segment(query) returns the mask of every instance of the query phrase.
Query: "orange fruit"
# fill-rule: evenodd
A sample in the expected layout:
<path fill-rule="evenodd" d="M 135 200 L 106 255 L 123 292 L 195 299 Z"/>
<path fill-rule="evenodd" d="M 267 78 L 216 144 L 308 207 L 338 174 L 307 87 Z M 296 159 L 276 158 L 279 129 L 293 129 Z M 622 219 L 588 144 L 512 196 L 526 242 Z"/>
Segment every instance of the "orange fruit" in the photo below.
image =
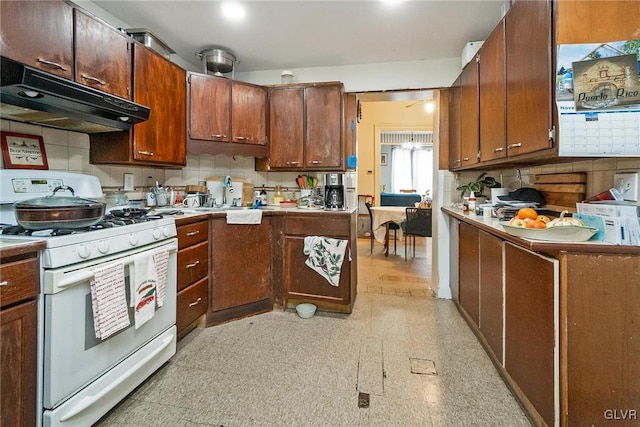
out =
<path fill-rule="evenodd" d="M 536 220 L 531 220 L 527 222 L 526 223 L 526 228 L 542 229 L 546 228 L 546 224 L 544 222 Z"/>
<path fill-rule="evenodd" d="M 534 209 L 530 208 L 522 208 L 518 210 L 517 216 L 522 219 L 530 219 L 535 220 L 538 216 L 537 212 Z"/>

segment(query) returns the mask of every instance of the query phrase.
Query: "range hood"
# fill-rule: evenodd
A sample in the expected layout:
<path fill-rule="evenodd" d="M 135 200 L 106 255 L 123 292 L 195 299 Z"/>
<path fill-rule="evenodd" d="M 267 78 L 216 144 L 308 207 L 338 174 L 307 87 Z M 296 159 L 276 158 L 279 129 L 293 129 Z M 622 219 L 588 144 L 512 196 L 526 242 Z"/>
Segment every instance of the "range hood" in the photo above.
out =
<path fill-rule="evenodd" d="M 96 133 L 128 130 L 135 124 L 148 120 L 150 108 L 133 102 L 22 64 L 2 56 L 1 61 L 0 115 L 3 119 L 12 120 L 85 133 Z"/>

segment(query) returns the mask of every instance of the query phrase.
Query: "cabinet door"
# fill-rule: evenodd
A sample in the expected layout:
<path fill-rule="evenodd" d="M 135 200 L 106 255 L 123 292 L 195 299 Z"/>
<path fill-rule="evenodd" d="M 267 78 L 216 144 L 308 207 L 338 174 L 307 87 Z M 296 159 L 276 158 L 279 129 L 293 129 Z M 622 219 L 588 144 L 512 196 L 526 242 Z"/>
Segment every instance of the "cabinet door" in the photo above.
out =
<path fill-rule="evenodd" d="M 271 168 L 301 168 L 303 164 L 304 118 L 304 91 L 303 87 L 287 88 L 272 88 L 270 92 L 270 127 L 269 150 L 270 156 L 269 161 Z"/>
<path fill-rule="evenodd" d="M 498 360 L 503 363 L 503 295 L 502 254 L 503 240 L 481 230 L 479 236 L 480 278 L 479 295 L 480 305 L 479 328 Z"/>
<path fill-rule="evenodd" d="M 311 169 L 343 168 L 342 126 L 343 119 L 342 106 L 342 85 L 337 84 L 333 85 L 314 86 L 305 88 L 306 104 L 306 118 L 305 161 L 304 168 Z"/>
<path fill-rule="evenodd" d="M 461 166 L 464 168 L 478 163 L 479 122 L 479 103 L 478 80 L 478 64 L 474 58 L 464 68 L 461 75 L 461 99 L 460 103 L 461 143 Z"/>
<path fill-rule="evenodd" d="M 317 300 L 342 305 L 346 305 L 350 304 L 350 263 L 347 258 L 343 262 L 340 275 L 339 286 L 333 286 L 323 277 L 308 267 L 305 263 L 307 256 L 303 253 L 305 236 L 285 235 L 285 248 L 284 271 L 285 291 L 288 299 Z M 347 247 L 346 254 L 348 254 L 349 248 Z"/>
<path fill-rule="evenodd" d="M 459 225 L 459 295 L 458 300 L 460 305 L 478 326 L 479 323 L 479 232 L 477 228 L 462 221 Z"/>
<path fill-rule="evenodd" d="M 191 139 L 228 142 L 230 135 L 230 117 L 231 83 L 228 79 L 193 73 L 189 73 L 189 114 L 189 135 Z"/>
<path fill-rule="evenodd" d="M 89 16 L 77 9 L 74 9 L 75 31 L 75 80 L 80 83 L 109 93 L 120 97 L 129 99 L 131 95 L 131 59 L 129 38 L 124 34 Z"/>
<path fill-rule="evenodd" d="M 142 161 L 146 163 L 158 163 L 180 165 L 184 166 L 186 162 L 186 74 L 184 70 L 164 58 L 141 45 L 137 43 L 134 46 L 134 101 L 152 108 L 149 120 L 135 125 L 133 131 L 133 159 Z"/>
<path fill-rule="evenodd" d="M 507 131 L 507 156 L 511 157 L 546 149 L 553 147 L 548 136 L 552 125 L 551 116 L 552 98 L 552 80 L 555 74 L 551 68 L 553 62 L 551 56 L 551 9 L 550 0 L 542 1 L 517 1 L 511 8 L 505 18 L 506 69 L 507 87 L 507 111 L 506 115 Z"/>
<path fill-rule="evenodd" d="M 271 238 L 272 221 L 270 217 L 263 217 L 261 225 L 228 225 L 224 219 L 215 219 L 211 221 L 212 254 L 211 296 L 210 309 L 214 312 L 269 299 L 272 295 L 271 270 L 274 243 Z"/>
<path fill-rule="evenodd" d="M 3 56 L 36 68 L 73 80 L 73 8 L 68 4 L 59 0 L 53 1 L 0 1 L 0 50 Z"/>
<path fill-rule="evenodd" d="M 232 104 L 231 116 L 232 142 L 259 145 L 266 145 L 266 88 L 258 86 L 246 84 L 234 81 L 232 85 Z"/>
<path fill-rule="evenodd" d="M 504 30 L 504 21 L 501 21 L 484 43 L 480 51 L 479 74 L 479 101 L 480 145 L 481 161 L 500 159 L 506 157 L 506 136 L 505 117 L 506 92 Z"/>
<path fill-rule="evenodd" d="M 449 90 L 449 140 L 450 144 L 449 149 L 449 169 L 454 170 L 461 167 L 461 140 L 460 136 L 461 128 L 460 98 L 461 94 L 460 82 L 461 78 L 459 75 Z"/>
<path fill-rule="evenodd" d="M 557 337 L 555 312 L 557 306 L 556 289 L 558 285 L 557 261 L 523 249 L 505 242 L 505 368 L 547 425 L 555 425 L 556 414 L 554 407 L 558 394 L 556 386 L 558 375 L 555 361 L 557 356 Z"/>
<path fill-rule="evenodd" d="M 33 300 L 0 311 L 0 335 L 2 342 L 0 349 L 1 362 L 0 369 L 0 382 L 2 389 L 0 396 L 0 425 L 7 426 L 36 426 L 37 354 L 37 302 Z"/>

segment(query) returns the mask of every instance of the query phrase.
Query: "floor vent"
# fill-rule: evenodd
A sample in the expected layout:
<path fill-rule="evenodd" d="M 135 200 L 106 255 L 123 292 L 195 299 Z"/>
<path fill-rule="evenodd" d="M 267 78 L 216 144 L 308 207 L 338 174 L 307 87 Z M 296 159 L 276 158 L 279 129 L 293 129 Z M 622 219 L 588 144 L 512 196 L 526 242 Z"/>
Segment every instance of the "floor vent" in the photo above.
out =
<path fill-rule="evenodd" d="M 431 360 L 426 359 L 410 358 L 411 369 L 411 373 L 417 374 L 428 375 L 438 375 L 435 367 L 435 362 Z"/>
<path fill-rule="evenodd" d="M 370 402 L 370 396 L 368 393 L 364 393 L 360 392 L 358 395 L 358 407 L 361 408 L 369 408 Z"/>

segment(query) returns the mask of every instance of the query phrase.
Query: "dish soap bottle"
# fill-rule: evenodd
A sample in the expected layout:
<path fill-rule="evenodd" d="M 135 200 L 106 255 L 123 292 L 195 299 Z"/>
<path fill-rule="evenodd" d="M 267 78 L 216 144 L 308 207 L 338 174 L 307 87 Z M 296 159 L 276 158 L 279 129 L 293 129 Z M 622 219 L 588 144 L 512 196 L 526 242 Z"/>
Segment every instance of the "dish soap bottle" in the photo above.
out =
<path fill-rule="evenodd" d="M 284 197 L 281 191 L 281 187 L 280 185 L 276 185 L 275 190 L 274 199 L 274 203 L 275 205 L 279 205 L 281 201 L 285 200 L 284 199 Z"/>

